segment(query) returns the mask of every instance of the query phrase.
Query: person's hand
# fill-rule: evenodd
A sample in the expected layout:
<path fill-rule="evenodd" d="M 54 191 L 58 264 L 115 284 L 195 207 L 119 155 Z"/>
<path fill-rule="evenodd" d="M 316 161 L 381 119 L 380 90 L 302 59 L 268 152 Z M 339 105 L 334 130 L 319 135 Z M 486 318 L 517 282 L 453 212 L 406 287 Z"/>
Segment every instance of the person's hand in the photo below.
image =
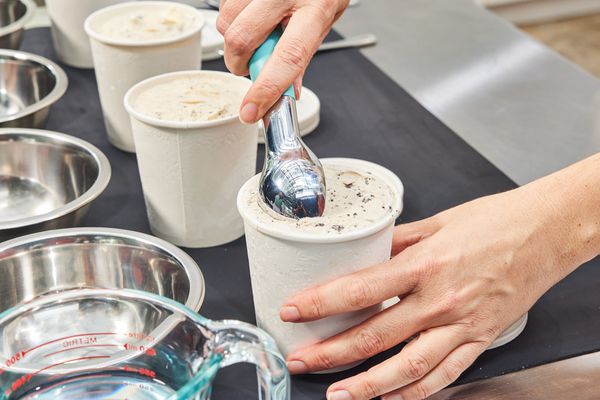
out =
<path fill-rule="evenodd" d="M 248 63 L 254 52 L 281 22 L 287 26 L 271 58 L 242 102 L 240 117 L 244 122 L 251 123 L 258 121 L 268 110 L 291 84 L 295 83 L 297 97 L 301 86 L 301 80 L 305 70 L 318 47 L 335 22 L 347 7 L 349 0 L 222 0 L 220 12 L 216 27 L 225 39 L 224 57 L 227 67 L 233 74 L 248 75 Z"/>
<path fill-rule="evenodd" d="M 394 259 L 308 290 L 289 299 L 281 309 L 281 319 L 288 322 L 304 322 L 368 307 L 399 295 L 402 301 L 359 325 L 334 337 L 289 355 L 287 363 L 292 374 L 323 370 L 365 359 L 401 343 L 416 334 L 421 333 L 393 357 L 361 374 L 333 384 L 327 391 L 327 400 L 368 399 L 383 395 L 383 399 L 423 399 L 450 384 L 490 345 L 499 334 L 527 312 L 541 295 L 580 264 L 596 255 L 598 250 L 597 193 L 591 193 L 588 201 L 584 192 L 590 193 L 590 185 L 575 185 L 582 172 L 573 171 L 570 176 L 563 175 L 562 181 L 548 178 L 512 191 L 475 200 L 422 221 L 396 227 L 393 245 Z M 598 169 L 597 161 L 586 169 Z"/>

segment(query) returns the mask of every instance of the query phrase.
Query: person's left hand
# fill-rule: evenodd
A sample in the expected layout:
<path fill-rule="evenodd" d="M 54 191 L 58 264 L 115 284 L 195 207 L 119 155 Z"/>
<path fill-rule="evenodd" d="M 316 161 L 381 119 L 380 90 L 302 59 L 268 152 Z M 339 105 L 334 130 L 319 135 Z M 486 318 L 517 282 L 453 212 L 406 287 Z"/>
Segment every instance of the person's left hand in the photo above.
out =
<path fill-rule="evenodd" d="M 330 369 L 365 359 L 399 344 L 416 334 L 421 333 L 393 357 L 361 374 L 334 384 L 328 389 L 327 400 L 353 400 L 368 399 L 383 395 L 384 399 L 423 399 L 450 384 L 494 341 L 499 334 L 527 312 L 542 294 L 577 266 L 594 255 L 592 251 L 583 249 L 580 244 L 590 240 L 589 235 L 572 213 L 560 214 L 558 203 L 539 194 L 548 192 L 548 182 L 541 182 L 504 193 L 475 200 L 422 221 L 397 227 L 394 238 L 393 258 L 388 262 L 307 290 L 288 300 L 281 310 L 281 319 L 288 322 L 302 322 L 320 319 L 335 314 L 362 309 L 397 296 L 403 300 L 363 323 L 323 342 L 289 355 L 288 364 L 291 374 Z"/>

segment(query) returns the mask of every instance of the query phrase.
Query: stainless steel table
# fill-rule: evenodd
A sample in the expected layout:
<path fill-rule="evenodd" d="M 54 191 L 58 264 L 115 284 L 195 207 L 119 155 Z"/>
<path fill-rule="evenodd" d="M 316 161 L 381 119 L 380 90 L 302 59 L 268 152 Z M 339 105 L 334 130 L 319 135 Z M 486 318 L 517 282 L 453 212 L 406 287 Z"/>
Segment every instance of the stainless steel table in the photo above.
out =
<path fill-rule="evenodd" d="M 430 400 L 545 400 L 562 400 L 571 398 L 578 400 L 598 400 L 600 391 L 600 353 L 594 353 L 544 365 L 515 373 L 480 381 L 465 385 L 447 389 L 431 397 Z"/>
<path fill-rule="evenodd" d="M 435 115 L 518 184 L 523 184 L 561 168 L 600 150 L 600 81 L 477 4 L 475 0 L 363 0 L 358 7 L 349 9 L 335 28 L 345 35 L 372 32 L 380 38 L 377 46 L 363 50 L 364 54 Z"/>

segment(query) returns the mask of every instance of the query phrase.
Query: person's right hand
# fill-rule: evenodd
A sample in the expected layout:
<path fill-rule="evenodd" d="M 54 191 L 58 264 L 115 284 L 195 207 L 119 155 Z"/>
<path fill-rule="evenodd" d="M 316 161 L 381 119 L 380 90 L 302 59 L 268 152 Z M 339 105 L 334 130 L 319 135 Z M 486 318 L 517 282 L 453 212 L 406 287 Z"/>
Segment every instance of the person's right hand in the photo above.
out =
<path fill-rule="evenodd" d="M 286 29 L 271 58 L 241 104 L 240 117 L 246 123 L 256 123 L 268 110 L 291 84 L 295 83 L 297 97 L 301 86 L 301 80 L 308 63 L 335 22 L 347 7 L 349 0 L 221 0 L 221 7 L 216 26 L 225 39 L 225 62 L 229 70 L 236 75 L 248 75 L 248 63 L 255 50 L 260 46 L 274 29 L 281 23 L 286 24 Z"/>

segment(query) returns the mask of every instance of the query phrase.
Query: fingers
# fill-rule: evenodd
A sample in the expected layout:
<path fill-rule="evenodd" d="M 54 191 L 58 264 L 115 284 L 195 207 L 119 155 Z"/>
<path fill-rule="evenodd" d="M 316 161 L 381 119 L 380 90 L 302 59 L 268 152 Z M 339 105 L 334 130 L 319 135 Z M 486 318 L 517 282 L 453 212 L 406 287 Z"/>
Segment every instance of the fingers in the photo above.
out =
<path fill-rule="evenodd" d="M 305 69 L 325 35 L 333 16 L 329 17 L 323 13 L 319 12 L 317 8 L 307 6 L 300 9 L 293 14 L 273 54 L 250 89 L 242 103 L 242 110 L 240 114 L 243 121 L 247 123 L 253 123 L 259 120 Z"/>
<path fill-rule="evenodd" d="M 252 0 L 221 0 L 220 4 L 219 15 L 217 19 L 216 26 L 218 30 L 223 36 L 229 27 L 233 22 L 237 16 Z"/>
<path fill-rule="evenodd" d="M 407 248 L 423 240 L 437 232 L 441 228 L 441 224 L 436 216 L 419 221 L 400 225 L 395 228 L 392 249 L 392 257 L 403 251 Z"/>
<path fill-rule="evenodd" d="M 254 52 L 263 42 L 288 13 L 289 5 L 287 1 L 256 0 L 250 2 L 246 0 L 230 0 L 218 22 L 219 28 L 224 30 L 223 34 L 225 40 L 224 57 L 227 68 L 236 75 L 248 75 L 248 63 Z"/>
<path fill-rule="evenodd" d="M 306 322 L 345 312 L 360 310 L 375 305 L 393 297 L 408 294 L 418 283 L 419 275 L 416 266 L 420 265 L 411 252 L 405 252 L 391 260 L 342 277 L 325 284 L 308 289 L 288 299 L 280 310 L 280 318 L 286 322 Z"/>
<path fill-rule="evenodd" d="M 413 297 L 408 297 L 400 303 L 377 314 L 363 323 L 324 341 L 293 353 L 288 356 L 289 369 L 291 374 L 302 374 L 311 371 L 320 371 L 346 365 L 369 358 L 400 343 L 422 328 L 424 321 L 413 312 L 420 308 Z"/>
<path fill-rule="evenodd" d="M 420 400 L 425 399 L 444 388 L 456 380 L 476 359 L 486 348 L 486 344 L 477 342 L 464 344 L 456 349 L 426 376 L 419 381 L 397 390 L 391 392 L 386 395 L 382 396 L 382 400 Z"/>
<path fill-rule="evenodd" d="M 427 374 L 439 364 L 454 350 L 461 345 L 462 339 L 458 330 L 450 327 L 440 327 L 424 332 L 415 340 L 408 345 L 397 355 L 361 374 L 334 384 L 328 389 L 327 399 L 343 398 L 338 394 L 345 391 L 350 395 L 346 398 L 354 400 L 365 399 L 372 399 L 423 379 Z"/>

